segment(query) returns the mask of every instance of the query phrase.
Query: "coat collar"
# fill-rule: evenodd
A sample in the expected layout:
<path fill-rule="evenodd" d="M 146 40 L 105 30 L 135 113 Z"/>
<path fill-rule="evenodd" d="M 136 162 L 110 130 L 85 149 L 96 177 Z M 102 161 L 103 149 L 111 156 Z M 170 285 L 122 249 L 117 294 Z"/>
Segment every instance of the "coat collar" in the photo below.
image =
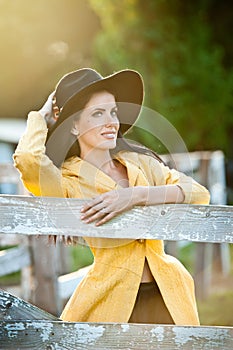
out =
<path fill-rule="evenodd" d="M 77 156 L 75 156 L 64 162 L 62 169 L 63 175 L 68 176 L 75 176 L 82 177 L 87 181 L 92 183 L 98 183 L 106 188 L 106 190 L 110 190 L 118 188 L 121 188 L 121 186 L 115 182 L 112 178 L 102 171 L 97 168 L 93 165 Z M 114 159 L 116 159 L 126 167 L 128 175 L 129 181 L 129 185 L 133 187 L 133 186 L 137 185 L 137 180 L 140 172 L 140 178 L 144 176 L 140 169 L 139 155 L 135 152 L 121 151 L 114 156 Z M 147 181 L 145 177 L 145 184 L 147 184 Z M 142 185 L 144 183 L 139 183 Z"/>
<path fill-rule="evenodd" d="M 138 158 L 138 154 L 134 152 L 130 152 L 120 151 L 114 158 L 116 159 L 120 162 L 126 167 L 128 175 L 129 181 L 129 186 L 131 187 L 136 186 L 137 182 L 137 180 L 140 170 L 140 166 L 139 168 L 140 163 Z"/>

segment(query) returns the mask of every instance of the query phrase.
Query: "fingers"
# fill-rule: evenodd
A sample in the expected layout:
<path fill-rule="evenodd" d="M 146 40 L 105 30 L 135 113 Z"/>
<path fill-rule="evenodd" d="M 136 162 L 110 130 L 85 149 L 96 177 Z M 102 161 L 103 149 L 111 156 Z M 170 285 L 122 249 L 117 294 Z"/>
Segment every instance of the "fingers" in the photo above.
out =
<path fill-rule="evenodd" d="M 82 215 L 81 216 L 81 220 L 82 220 L 86 223 L 90 223 L 96 221 L 96 226 L 98 226 L 108 221 L 112 218 L 118 214 L 118 212 L 112 210 L 112 206 L 111 203 L 106 201 L 102 196 L 98 196 L 89 203 L 88 203 L 82 207 L 81 211 Z"/>
<path fill-rule="evenodd" d="M 46 101 L 42 107 L 39 111 L 40 114 L 45 118 L 50 118 L 52 113 L 53 104 L 53 100 L 55 92 L 54 90 L 48 97 Z"/>
<path fill-rule="evenodd" d="M 81 213 L 85 213 L 89 210 L 96 206 L 97 205 L 101 203 L 103 203 L 103 198 L 102 196 L 98 196 L 92 200 L 88 203 L 83 206 L 81 210 Z"/>
<path fill-rule="evenodd" d="M 132 208 L 134 203 L 131 199 L 132 196 L 131 189 L 122 189 L 120 190 L 113 190 L 105 193 L 95 198 L 88 203 L 84 205 L 81 211 L 81 219 L 86 223 L 90 223 L 96 221 L 96 227 L 108 221 L 115 216 L 123 212 Z"/>
<path fill-rule="evenodd" d="M 52 93 L 50 93 L 49 97 L 48 95 L 48 100 L 53 100 L 55 93 L 55 89 Z"/>
<path fill-rule="evenodd" d="M 105 223 L 111 219 L 118 214 L 120 213 L 116 212 L 106 212 L 106 208 L 103 208 L 88 218 L 83 218 L 84 222 L 87 223 L 95 222 L 95 226 L 99 226 Z M 82 217 L 81 218 L 82 220 Z"/>
<path fill-rule="evenodd" d="M 102 218 L 101 220 L 97 221 L 95 225 L 98 226 L 99 226 L 105 223 L 110 220 L 119 213 L 114 212 L 110 212 L 112 213 L 109 213 Z"/>
<path fill-rule="evenodd" d="M 96 225 L 99 220 L 102 220 L 110 214 L 105 212 L 105 208 L 103 208 L 103 209 L 90 216 L 87 218 L 83 219 L 85 223 L 90 223 L 96 221 Z"/>
<path fill-rule="evenodd" d="M 87 223 L 92 222 L 106 215 L 107 211 L 105 207 L 104 206 L 103 202 L 90 208 L 84 212 L 81 216 L 81 220 L 85 221 Z"/>

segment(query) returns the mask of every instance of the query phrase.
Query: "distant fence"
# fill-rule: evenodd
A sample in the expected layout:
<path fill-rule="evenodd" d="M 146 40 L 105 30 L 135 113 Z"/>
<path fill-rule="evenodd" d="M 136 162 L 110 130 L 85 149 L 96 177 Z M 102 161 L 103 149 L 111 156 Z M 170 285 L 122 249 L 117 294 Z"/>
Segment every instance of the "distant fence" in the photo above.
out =
<path fill-rule="evenodd" d="M 204 186 L 210 191 L 211 199 L 210 204 L 224 205 L 227 204 L 227 193 L 225 167 L 225 158 L 223 152 L 219 150 L 215 151 L 201 151 L 186 153 L 180 153 L 162 156 L 171 167 L 174 167 L 192 177 Z M 230 268 L 230 254 L 228 244 L 224 243 L 210 244 L 212 243 L 195 243 L 195 257 L 193 269 L 196 288 L 196 294 L 199 299 L 203 299 L 207 298 L 211 289 L 212 281 L 217 274 L 222 273 L 225 277 L 229 274 Z M 168 253 L 177 256 L 179 255 L 177 242 L 168 242 L 167 249 Z"/>

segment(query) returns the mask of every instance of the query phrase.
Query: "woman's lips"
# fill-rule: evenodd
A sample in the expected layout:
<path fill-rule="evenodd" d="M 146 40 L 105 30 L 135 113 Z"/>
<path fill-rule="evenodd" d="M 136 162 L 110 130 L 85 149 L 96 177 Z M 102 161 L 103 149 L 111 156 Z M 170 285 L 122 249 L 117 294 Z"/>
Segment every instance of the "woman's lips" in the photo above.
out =
<path fill-rule="evenodd" d="M 108 139 L 112 139 L 116 137 L 116 132 L 114 131 L 107 131 L 109 132 L 105 132 L 101 133 L 102 136 Z"/>

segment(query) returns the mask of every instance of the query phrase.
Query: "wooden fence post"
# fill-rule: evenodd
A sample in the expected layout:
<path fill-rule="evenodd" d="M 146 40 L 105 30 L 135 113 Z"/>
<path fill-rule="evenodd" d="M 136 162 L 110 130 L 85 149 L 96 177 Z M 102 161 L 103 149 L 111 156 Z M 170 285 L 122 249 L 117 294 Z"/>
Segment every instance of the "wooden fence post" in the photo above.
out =
<path fill-rule="evenodd" d="M 225 164 L 223 151 L 207 151 L 193 152 L 185 154 L 172 154 L 163 158 L 167 161 L 169 165 L 176 168 L 180 171 L 185 173 L 191 176 L 204 186 L 209 189 L 211 196 L 211 204 L 224 205 L 226 204 L 226 187 Z M 209 244 L 202 242 L 196 242 L 195 245 L 194 272 L 194 276 L 196 287 L 196 294 L 199 299 L 205 299 L 209 294 L 211 284 L 218 272 L 223 273 L 226 277 L 229 272 L 230 266 L 230 257 L 228 244 L 222 243 Z M 170 241 L 166 243 L 166 251 L 170 254 L 178 257 L 179 253 L 177 242 L 172 242 Z"/>
<path fill-rule="evenodd" d="M 47 237 L 43 237 L 32 237 L 31 247 L 32 251 L 33 270 L 32 271 L 34 284 L 32 290 L 32 301 L 35 305 L 40 307 L 50 313 L 57 316 L 61 311 L 62 307 L 60 299 L 58 296 L 58 280 L 57 282 L 58 272 L 59 268 L 57 255 L 59 253 L 55 245 L 49 244 Z"/>

